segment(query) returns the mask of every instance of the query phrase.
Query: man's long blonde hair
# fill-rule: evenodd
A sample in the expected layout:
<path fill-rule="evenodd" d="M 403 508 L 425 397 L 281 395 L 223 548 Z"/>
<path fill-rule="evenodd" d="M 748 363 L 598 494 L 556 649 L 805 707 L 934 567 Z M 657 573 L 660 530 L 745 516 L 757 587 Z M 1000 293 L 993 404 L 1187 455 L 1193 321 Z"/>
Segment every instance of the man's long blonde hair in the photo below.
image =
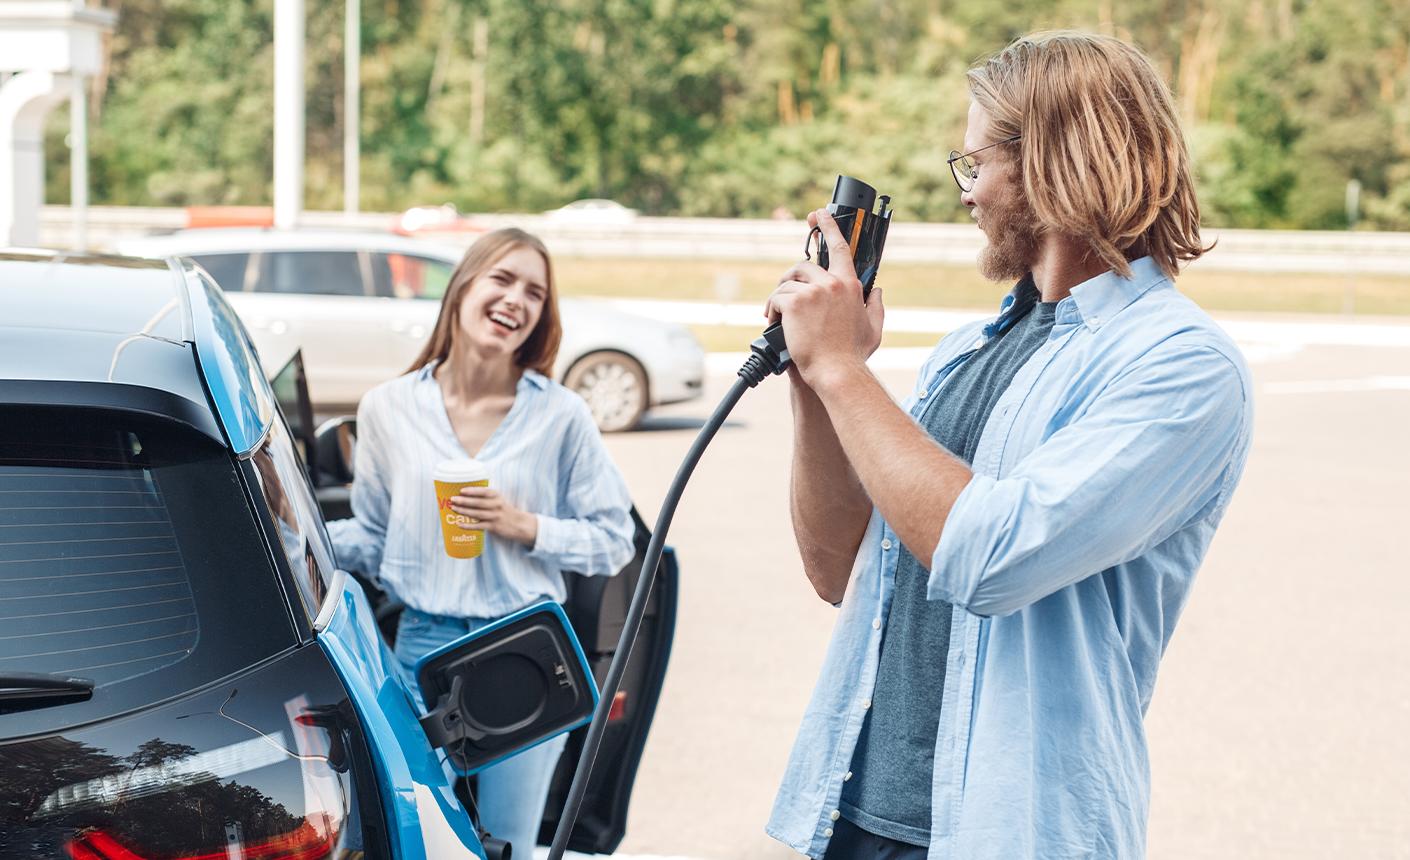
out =
<path fill-rule="evenodd" d="M 1199 238 L 1200 217 L 1187 150 L 1169 89 L 1149 61 L 1137 48 L 1112 37 L 1062 31 L 1029 34 L 967 72 L 971 96 L 989 116 L 994 141 L 1019 135 L 1020 163 L 1025 195 L 1044 228 L 1086 242 L 1096 256 L 1123 276 L 1130 277 L 1129 259 L 1149 254 L 1168 277 L 1176 276 L 1180 263 L 1196 259 L 1207 250 Z"/>

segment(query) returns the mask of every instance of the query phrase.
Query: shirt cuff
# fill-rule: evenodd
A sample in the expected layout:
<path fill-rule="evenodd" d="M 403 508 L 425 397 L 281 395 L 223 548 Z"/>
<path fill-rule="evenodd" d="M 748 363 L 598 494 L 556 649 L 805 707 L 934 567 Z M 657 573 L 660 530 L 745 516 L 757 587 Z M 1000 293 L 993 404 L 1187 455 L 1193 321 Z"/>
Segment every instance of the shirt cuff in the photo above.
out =
<path fill-rule="evenodd" d="M 968 610 L 982 578 L 983 568 L 973 557 L 983 540 L 983 529 L 986 517 L 993 515 L 983 512 L 983 500 L 996 483 L 994 478 L 973 473 L 971 479 L 953 503 L 947 517 L 938 543 L 932 557 L 927 592 L 929 599 L 945 601 Z"/>

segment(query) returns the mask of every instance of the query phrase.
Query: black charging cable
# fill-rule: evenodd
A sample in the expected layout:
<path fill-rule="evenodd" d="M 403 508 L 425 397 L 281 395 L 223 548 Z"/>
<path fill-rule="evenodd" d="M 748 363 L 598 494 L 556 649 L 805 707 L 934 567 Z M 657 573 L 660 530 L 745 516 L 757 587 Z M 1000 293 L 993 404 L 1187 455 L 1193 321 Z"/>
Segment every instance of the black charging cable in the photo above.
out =
<path fill-rule="evenodd" d="M 747 389 L 755 387 L 767 377 L 784 372 L 791 361 L 784 341 L 782 323 L 775 322 L 751 344 L 751 353 L 739 370 L 738 377 L 702 428 L 681 464 L 665 497 L 643 561 L 642 569 L 613 659 L 610 665 L 587 733 L 564 809 L 560 817 L 547 860 L 561 860 L 578 817 L 607 723 L 607 716 L 619 686 L 641 625 L 664 547 L 665 538 L 686 484 L 705 450 Z"/>

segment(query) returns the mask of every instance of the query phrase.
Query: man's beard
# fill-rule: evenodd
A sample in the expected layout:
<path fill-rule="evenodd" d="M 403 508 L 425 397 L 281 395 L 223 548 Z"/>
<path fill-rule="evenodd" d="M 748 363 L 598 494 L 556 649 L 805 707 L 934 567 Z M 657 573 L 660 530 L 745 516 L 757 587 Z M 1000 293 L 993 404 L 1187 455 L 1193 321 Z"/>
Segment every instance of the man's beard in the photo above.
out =
<path fill-rule="evenodd" d="M 1035 212 L 1022 195 L 1014 194 L 1013 201 L 990 206 L 984 216 L 984 232 L 988 241 L 978 256 L 978 267 L 981 275 L 988 280 L 999 282 L 1017 280 L 1029 274 L 1036 259 L 1043 230 Z"/>

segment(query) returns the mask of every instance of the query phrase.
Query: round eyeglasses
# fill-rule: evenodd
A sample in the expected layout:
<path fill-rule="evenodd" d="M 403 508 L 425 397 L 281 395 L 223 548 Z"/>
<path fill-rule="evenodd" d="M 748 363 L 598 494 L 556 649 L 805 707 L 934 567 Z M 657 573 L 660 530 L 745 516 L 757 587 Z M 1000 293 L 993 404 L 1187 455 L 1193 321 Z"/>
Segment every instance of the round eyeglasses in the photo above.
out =
<path fill-rule="evenodd" d="M 947 160 L 956 183 L 962 192 L 969 192 L 973 187 L 978 177 L 978 167 L 970 160 L 970 156 L 996 146 L 1014 142 L 1021 139 L 1022 135 L 1015 135 L 1006 139 L 963 153 L 952 150 Z"/>

